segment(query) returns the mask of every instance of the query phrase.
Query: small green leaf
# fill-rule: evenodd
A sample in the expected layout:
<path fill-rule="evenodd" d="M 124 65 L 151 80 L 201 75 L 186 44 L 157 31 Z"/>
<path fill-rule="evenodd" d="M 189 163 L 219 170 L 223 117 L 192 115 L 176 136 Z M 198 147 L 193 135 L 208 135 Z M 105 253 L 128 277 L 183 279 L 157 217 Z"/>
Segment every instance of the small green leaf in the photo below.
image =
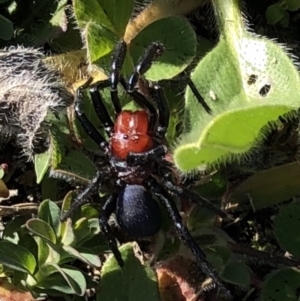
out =
<path fill-rule="evenodd" d="M 70 246 L 63 246 L 63 249 L 72 257 L 78 259 L 83 262 L 87 264 L 92 266 L 99 267 L 101 266 L 101 263 L 98 255 L 92 254 L 89 252 L 91 251 L 83 248 L 77 250 Z"/>
<path fill-rule="evenodd" d="M 231 262 L 225 266 L 225 268 L 222 272 L 222 278 L 226 281 L 236 285 L 247 287 L 249 287 L 250 283 L 250 270 L 245 264 L 238 262 Z"/>
<path fill-rule="evenodd" d="M 81 296 L 83 296 L 86 290 L 86 281 L 84 276 L 81 271 L 75 268 L 66 265 L 61 267 L 55 264 L 50 265 L 55 268 L 59 273 L 54 273 L 40 282 L 39 282 L 37 286 L 44 289 L 49 289 L 58 291 L 67 294 L 75 294 Z"/>
<path fill-rule="evenodd" d="M 9 190 L 6 185 L 2 179 L 0 179 L 0 198 L 8 198 L 10 194 L 9 191 Z"/>
<path fill-rule="evenodd" d="M 56 236 L 54 231 L 49 224 L 42 220 L 34 218 L 33 218 L 29 220 L 28 220 L 26 224 L 27 229 L 32 233 L 38 236 L 43 239 L 47 242 L 52 244 L 56 244 Z"/>
<path fill-rule="evenodd" d="M 156 278 L 152 269 L 146 264 L 143 266 L 137 258 L 135 257 L 132 245 L 129 243 L 122 246 L 120 249 L 125 265 L 123 270 L 119 267 L 114 257 L 110 256 L 104 264 L 102 270 L 102 275 L 99 293 L 97 296 L 97 301 L 109 301 L 113 300 L 132 301 L 159 301 L 160 297 Z M 118 289 L 116 289 L 116 284 L 118 284 Z"/>
<path fill-rule="evenodd" d="M 263 285 L 261 297 L 263 301 L 294 301 L 298 300 L 299 296 L 300 282 L 300 270 L 295 268 L 284 268 L 286 269 L 278 270 L 269 275 Z"/>
<path fill-rule="evenodd" d="M 2 236 L 3 240 L 9 241 L 13 243 L 18 244 L 19 240 L 19 236 L 18 232 L 19 232 L 27 221 L 29 217 L 28 215 L 23 215 L 25 216 L 18 216 L 10 221 L 8 224 L 7 223 L 4 230 Z"/>
<path fill-rule="evenodd" d="M 65 223 L 64 224 L 63 222 L 64 226 L 61 233 L 61 244 L 65 246 L 67 246 L 73 244 L 75 241 L 75 234 L 72 226 L 72 222 L 71 219 L 67 219 Z"/>
<path fill-rule="evenodd" d="M 38 246 L 38 262 L 39 266 L 45 264 L 45 263 L 49 257 L 50 253 L 50 248 L 48 244 L 47 244 L 45 240 L 44 240 L 39 237 L 36 238 L 36 239 Z"/>
<path fill-rule="evenodd" d="M 174 77 L 184 70 L 189 65 L 196 53 L 196 47 L 197 43 L 195 33 L 191 25 L 185 18 L 174 16 L 170 17 L 164 18 L 153 23 L 148 26 L 143 30 L 131 41 L 130 48 L 130 53 L 134 62 L 138 61 L 145 50 L 151 43 L 156 42 L 163 43 L 164 47 L 166 48 L 164 52 L 153 64 L 149 70 L 145 75 L 147 79 L 155 81 L 165 79 L 170 79 Z"/>
<path fill-rule="evenodd" d="M 275 230 L 275 235 L 278 242 L 283 249 L 291 253 L 294 257 L 300 258 L 300 239 L 298 231 L 300 227 L 300 204 L 296 203 L 291 203 L 280 210 L 276 218 L 274 226 Z"/>
<path fill-rule="evenodd" d="M 52 153 L 52 152 L 51 148 L 46 151 L 46 152 L 39 154 L 34 155 L 34 165 L 36 176 L 36 180 L 37 184 L 40 184 L 44 176 L 48 170 L 49 169 Z"/>
<path fill-rule="evenodd" d="M 34 257 L 36 259 L 38 258 L 38 254 L 39 250 L 38 249 L 39 247 L 36 241 L 32 235 L 27 232 L 27 233 L 21 236 L 20 239 L 20 240 L 18 245 L 23 247 L 31 253 Z"/>
<path fill-rule="evenodd" d="M 300 1 L 298 0 L 285 0 L 286 3 L 288 7 L 289 12 L 290 11 L 296 11 L 300 9 Z"/>
<path fill-rule="evenodd" d="M 56 168 L 61 162 L 64 156 L 66 147 L 66 143 L 67 139 L 66 138 L 66 134 L 64 134 L 56 123 L 53 122 L 52 125 L 50 133 L 51 143 L 51 150 L 52 148 L 51 157 L 51 166 L 52 168 Z"/>
<path fill-rule="evenodd" d="M 0 39 L 7 41 L 11 39 L 13 36 L 14 31 L 13 24 L 13 23 L 2 15 L 0 13 L 0 29 L 1 27 L 0 34 Z"/>
<path fill-rule="evenodd" d="M 206 226 L 213 226 L 215 222 L 216 218 L 216 214 L 207 208 L 200 206 L 195 206 L 190 214 L 189 214 L 187 222 L 188 229 L 192 232 L 196 229 L 199 229 Z"/>
<path fill-rule="evenodd" d="M 58 206 L 53 202 L 50 200 L 45 200 L 40 204 L 38 212 L 38 218 L 43 221 L 50 225 L 52 229 L 56 232 L 58 231 L 58 228 L 60 220 L 60 210 Z"/>
<path fill-rule="evenodd" d="M 68 211 L 69 210 L 73 199 L 74 193 L 73 191 L 69 191 L 64 198 L 61 208 L 61 213 L 64 213 Z M 58 236 L 61 240 L 61 237 L 65 236 L 65 231 L 67 231 L 66 226 L 67 228 L 66 222 L 60 222 L 59 225 L 59 229 L 57 233 L 57 238 Z"/>
<path fill-rule="evenodd" d="M 1 241 L 0 244 L 0 262 L 4 265 L 21 272 L 33 274 L 35 270 L 36 266 L 36 261 L 33 255 L 33 254 L 23 247 L 9 242 Z"/>
<path fill-rule="evenodd" d="M 266 15 L 267 23 L 273 25 L 277 23 L 283 18 L 284 12 L 281 8 L 279 4 L 277 3 L 274 4 L 269 6 L 266 11 Z"/>
<path fill-rule="evenodd" d="M 96 168 L 95 166 L 87 156 L 82 153 L 83 152 L 73 150 L 69 152 L 67 156 L 65 156 L 59 166 L 59 170 L 54 169 L 50 172 L 54 175 L 59 178 L 59 174 L 63 179 L 63 175 L 67 173 L 72 174 L 74 178 L 74 180 L 80 183 L 87 184 L 88 180 L 93 178 L 95 176 L 96 172 Z"/>
<path fill-rule="evenodd" d="M 0 165 L 0 180 L 3 179 L 4 175 L 5 175 L 5 171 L 3 167 Z"/>
<path fill-rule="evenodd" d="M 80 218 L 79 221 L 78 219 L 74 225 L 74 234 L 76 237 L 76 242 L 79 243 L 89 236 L 91 233 L 91 231 L 89 227 L 89 223 L 87 219 L 85 218 Z M 97 221 L 99 225 L 99 221 L 97 219 Z"/>

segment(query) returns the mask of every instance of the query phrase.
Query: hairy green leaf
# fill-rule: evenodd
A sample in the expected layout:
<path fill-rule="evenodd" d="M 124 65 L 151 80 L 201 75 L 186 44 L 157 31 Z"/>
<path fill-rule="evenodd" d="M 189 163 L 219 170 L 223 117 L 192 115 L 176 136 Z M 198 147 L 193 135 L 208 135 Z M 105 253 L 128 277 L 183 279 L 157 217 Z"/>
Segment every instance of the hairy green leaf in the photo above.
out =
<path fill-rule="evenodd" d="M 174 151 L 174 163 L 182 172 L 188 172 L 194 169 L 204 170 L 212 166 L 239 158 L 253 147 L 258 145 L 265 136 L 269 122 L 275 122 L 280 116 L 298 109 L 300 105 L 300 79 L 299 74 L 292 61 L 281 47 L 272 41 L 259 37 L 247 32 L 236 0 L 214 0 L 215 10 L 221 31 L 220 41 L 216 47 L 201 60 L 191 77 L 197 88 L 211 109 L 213 114 L 208 114 L 201 106 L 190 89 L 186 90 L 186 102 L 185 119 L 186 133 Z"/>

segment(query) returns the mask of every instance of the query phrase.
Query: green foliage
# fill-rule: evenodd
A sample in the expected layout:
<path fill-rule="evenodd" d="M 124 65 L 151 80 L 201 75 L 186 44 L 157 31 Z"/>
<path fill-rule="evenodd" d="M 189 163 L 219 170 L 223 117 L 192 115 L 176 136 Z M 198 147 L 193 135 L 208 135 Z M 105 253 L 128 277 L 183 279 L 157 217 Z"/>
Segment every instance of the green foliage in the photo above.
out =
<path fill-rule="evenodd" d="M 269 6 L 266 11 L 266 18 L 268 23 L 274 25 L 278 23 L 283 27 L 288 27 L 289 23 L 290 16 L 289 12 L 291 12 L 296 11 L 300 9 L 300 1 L 298 0 L 281 0 Z"/>
<path fill-rule="evenodd" d="M 179 171 L 206 170 L 226 162 L 241 162 L 244 154 L 251 154 L 251 147 L 259 148 L 268 132 L 269 122 L 275 123 L 278 117 L 299 108 L 300 90 L 299 75 L 291 60 L 281 47 L 267 39 L 250 34 L 246 29 L 235 0 L 214 0 L 214 4 L 221 36 L 218 45 L 212 49 L 212 43 L 196 35 L 188 20 L 177 15 L 156 20 L 142 30 L 130 41 L 126 41 L 129 47 L 122 74 L 129 75 L 147 46 L 153 42 L 162 42 L 167 49 L 146 74 L 148 80 L 163 80 L 171 111 L 167 140 L 171 147 L 178 140 L 182 122 L 184 133 L 172 156 Z M 164 285 L 156 278 L 155 265 L 140 260 L 134 244 L 125 244 L 119 247 L 126 266 L 121 270 L 112 254 L 102 264 L 99 258 L 108 248 L 99 229 L 98 211 L 89 205 L 82 206 L 70 219 L 62 223 L 59 218 L 62 212 L 69 209 L 73 196 L 70 192 L 65 198 L 61 208 L 49 199 L 42 202 L 36 216 L 19 216 L 6 224 L 0 247 L 1 276 L 38 297 L 57 296 L 66 300 L 86 300 L 86 292 L 91 289 L 96 292 L 95 300 L 162 300 L 158 289 Z M 239 296 L 233 296 L 240 300 L 252 299 L 240 296 L 253 285 L 252 280 L 260 281 L 278 262 L 271 256 L 266 258 L 265 252 L 281 249 L 287 251 L 296 258 L 300 257 L 297 233 L 300 212 L 297 202 L 284 207 L 270 217 L 272 236 L 261 242 L 259 224 L 255 219 L 259 209 L 273 210 L 272 206 L 299 193 L 299 170 L 295 161 L 293 170 L 282 165 L 255 173 L 246 180 L 231 173 L 230 168 L 201 178 L 198 183 L 187 184 L 178 176 L 178 182 L 188 189 L 197 189 L 200 194 L 210 199 L 216 198 L 215 204 L 236 206 L 241 211 L 234 212 L 234 221 L 220 220 L 215 214 L 200 206 L 185 208 L 185 201 L 178 203 L 189 230 L 225 283 L 234 285 Z M 81 56 L 81 60 L 71 60 L 74 69 L 82 71 L 77 65 L 101 68 L 107 75 L 111 62 L 111 54 L 118 40 L 123 37 L 133 12 L 134 0 L 73 0 L 74 13 L 79 29 L 73 20 L 68 18 L 65 10 L 67 1 L 13 1 L 0 0 L 1 7 L 0 24 L 0 45 L 22 44 L 37 46 L 45 45 L 58 53 L 81 48 L 81 36 L 87 51 L 72 52 L 67 55 Z M 94 161 L 100 166 L 106 158 L 99 154 L 99 146 L 84 133 L 77 120 L 67 119 L 64 113 L 59 113 L 59 119 L 51 115 L 47 117 L 50 126 L 50 148 L 44 153 L 35 155 L 34 163 L 36 178 L 43 195 L 56 196 L 64 188 L 61 182 L 48 178 L 52 176 L 84 185 L 95 175 L 97 168 Z M 278 266 L 278 270 L 268 275 L 259 292 L 263 301 L 296 300 L 299 290 L 299 269 Z M 153 262 L 164 263 L 180 254 L 187 258 L 191 255 L 176 235 L 166 212 L 162 212 L 163 226 L 153 246 Z M 290 12 L 299 9 L 299 1 L 286 0 L 271 5 L 266 12 L 269 24 L 288 25 Z M 189 67 L 193 59 L 197 65 L 191 77 L 213 112 L 209 116 L 198 103 L 189 88 L 183 97 L 182 88 L 186 84 L 181 73 Z M 84 112 L 100 132 L 105 134 L 86 92 L 82 105 Z M 0 198 L 7 197 L 6 174 L 0 166 Z M 110 115 L 114 117 L 109 88 L 101 92 Z M 120 89 L 119 94 L 124 108 L 135 110 L 136 106 Z M 87 266 L 102 270 L 99 283 L 94 281 Z M 77 81 L 68 64 L 62 75 Z M 246 245 L 257 248 L 245 254 L 237 247 Z M 273 267 L 256 271 L 262 260 Z M 278 244 L 272 244 L 274 230 Z M 243 182 L 232 188 L 235 179 Z M 250 205 L 254 212 L 240 207 Z M 255 264 L 255 269 L 251 270 L 251 259 Z M 178 278 L 176 271 L 167 271 Z M 241 231 L 234 237 L 236 228 Z M 185 107 L 181 104 L 185 96 Z M 65 65 L 63 59 L 58 65 Z"/>
<path fill-rule="evenodd" d="M 72 294 L 83 296 L 87 288 L 87 283 L 94 285 L 92 279 L 87 282 L 87 276 L 80 270 L 70 265 L 76 258 L 86 264 L 99 268 L 101 264 L 97 252 L 101 249 L 101 245 L 95 244 L 95 235 L 99 235 L 99 225 L 97 219 L 82 217 L 76 221 L 72 225 L 70 219 L 63 223 L 59 221 L 61 211 L 55 203 L 47 199 L 41 203 L 37 217 L 29 219 L 23 225 L 24 219 L 17 219 L 8 224 L 3 234 L 3 242 L 1 240 L 0 261 L 4 268 L 4 273 L 11 274 L 11 279 L 17 283 L 21 281 L 22 285 L 37 296 L 40 294 L 53 294 L 57 295 Z M 62 210 L 67 210 L 70 206 L 70 193 L 65 199 L 62 206 Z M 94 248 L 89 249 L 89 242 L 93 238 Z M 15 237 L 12 241 L 11 237 Z"/>
<path fill-rule="evenodd" d="M 300 281 L 300 270 L 293 268 L 286 268 L 272 273 L 265 282 L 262 293 L 262 301 L 282 301 L 280 300 L 293 301 L 298 300 L 299 295 Z"/>
<path fill-rule="evenodd" d="M 194 169 L 204 170 L 221 163 L 231 161 L 235 161 L 252 148 L 258 145 L 265 136 L 266 126 L 271 122 L 275 122 L 280 116 L 298 109 L 300 102 L 300 79 L 299 74 L 293 63 L 280 46 L 269 40 L 252 35 L 246 31 L 237 3 L 231 2 L 230 10 L 225 2 L 216 1 L 216 13 L 219 17 L 220 31 L 220 40 L 217 46 L 201 60 L 191 77 L 203 97 L 212 110 L 212 115 L 208 114 L 200 105 L 191 90 L 187 88 L 186 95 L 185 120 L 186 132 L 179 144 L 174 150 L 174 162 L 181 171 L 188 172 Z M 232 22 L 226 22 L 229 18 Z"/>
<path fill-rule="evenodd" d="M 163 43 L 166 49 L 164 53 L 147 73 L 146 78 L 152 80 L 170 79 L 177 75 L 187 67 L 195 55 L 196 51 L 196 39 L 195 34 L 190 24 L 184 18 L 178 17 L 169 17 L 157 21 L 151 24 L 139 33 L 130 43 L 130 61 L 136 62 L 142 54 L 147 46 L 152 42 L 159 42 Z M 133 10 L 133 0 L 123 1 L 121 7 L 119 8 L 120 3 L 118 3 L 117 8 L 113 8 L 111 1 L 106 1 L 94 0 L 89 2 L 82 0 L 76 0 L 74 3 L 74 12 L 78 23 L 83 33 L 88 53 L 89 64 L 97 63 L 102 69 L 106 69 L 110 64 L 110 55 L 117 41 L 122 37 Z M 124 64 L 128 67 L 123 72 L 127 75 L 132 69 L 132 64 Z"/>
<path fill-rule="evenodd" d="M 296 229 L 299 229 L 300 222 L 299 218 L 300 214 L 300 204 L 296 203 L 292 203 L 287 206 L 282 208 L 276 218 L 274 226 L 276 238 L 281 247 L 285 250 L 292 254 L 295 258 L 300 258 L 300 243 L 298 234 Z"/>
<path fill-rule="evenodd" d="M 57 37 L 67 30 L 67 19 L 65 9 L 67 4 L 67 0 L 63 0 L 55 1 L 47 0 L 42 2 L 30 1 L 2 1 L 3 4 L 2 15 L 0 15 L 0 39 L 7 41 L 10 40 L 11 44 L 18 44 L 40 46 L 46 42 Z"/>
<path fill-rule="evenodd" d="M 123 271 L 118 265 L 114 257 L 110 256 L 104 264 L 102 270 L 102 278 L 100 288 L 100 292 L 97 296 L 97 301 L 106 301 L 114 300 L 135 301 L 142 300 L 157 301 L 161 300 L 160 298 L 155 274 L 148 264 L 142 265 L 140 261 L 136 258 L 132 244 L 126 244 L 119 248 L 125 263 Z M 118 284 L 118 289 L 115 288 L 117 282 Z"/>

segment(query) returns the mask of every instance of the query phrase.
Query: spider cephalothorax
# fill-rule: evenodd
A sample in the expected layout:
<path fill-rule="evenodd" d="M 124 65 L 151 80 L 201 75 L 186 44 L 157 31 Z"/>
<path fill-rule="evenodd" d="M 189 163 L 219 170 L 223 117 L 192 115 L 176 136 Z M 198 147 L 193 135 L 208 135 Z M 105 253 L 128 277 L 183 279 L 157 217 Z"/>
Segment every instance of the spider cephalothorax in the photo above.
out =
<path fill-rule="evenodd" d="M 166 158 L 167 150 L 165 136 L 169 122 L 169 113 L 168 104 L 163 91 L 157 82 L 150 86 L 154 106 L 144 95 L 137 91 L 136 86 L 140 77 L 150 68 L 152 63 L 164 50 L 163 44 L 155 42 L 150 45 L 127 81 L 119 74 L 126 55 L 126 45 L 125 41 L 120 41 L 115 50 L 111 66 L 112 70 L 109 79 L 90 86 L 90 93 L 96 113 L 104 126 L 108 141 L 96 129 L 88 119 L 80 107 L 80 103 L 82 96 L 82 89 L 78 89 L 75 108 L 76 115 L 85 131 L 99 146 L 104 152 L 107 164 L 99 169 L 96 175 L 85 190 L 78 195 L 71 208 L 62 218 L 64 220 L 71 215 L 74 209 L 86 202 L 89 196 L 102 189 L 109 182 L 112 186 L 111 193 L 102 207 L 100 222 L 101 230 L 107 238 L 111 249 L 120 266 L 124 264 L 114 236 L 108 223 L 109 216 L 115 211 L 117 221 L 122 230 L 133 238 L 142 238 L 156 234 L 161 226 L 161 214 L 156 199 L 166 208 L 180 238 L 193 253 L 205 274 L 212 278 L 225 293 L 227 292 L 214 269 L 207 261 L 203 252 L 196 243 L 183 223 L 181 216 L 173 199 L 174 196 L 188 198 L 192 201 L 203 205 L 224 216 L 223 212 L 215 207 L 207 200 L 177 185 L 174 170 Z M 117 89 L 119 82 L 142 110 L 132 111 L 122 110 Z M 99 90 L 105 87 L 110 87 L 112 101 L 116 114 L 115 122 L 113 122 L 104 104 Z"/>

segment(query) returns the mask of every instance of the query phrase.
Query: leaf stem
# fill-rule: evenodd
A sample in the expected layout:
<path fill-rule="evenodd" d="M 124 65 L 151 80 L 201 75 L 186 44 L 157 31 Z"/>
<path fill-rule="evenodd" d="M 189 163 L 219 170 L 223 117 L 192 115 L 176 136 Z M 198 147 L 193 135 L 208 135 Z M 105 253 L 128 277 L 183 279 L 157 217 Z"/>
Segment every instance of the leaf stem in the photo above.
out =
<path fill-rule="evenodd" d="M 243 18 L 240 7 L 240 0 L 212 0 L 213 8 L 214 6 L 215 15 L 220 32 L 220 36 L 232 42 L 239 40 L 245 32 L 245 26 Z"/>

